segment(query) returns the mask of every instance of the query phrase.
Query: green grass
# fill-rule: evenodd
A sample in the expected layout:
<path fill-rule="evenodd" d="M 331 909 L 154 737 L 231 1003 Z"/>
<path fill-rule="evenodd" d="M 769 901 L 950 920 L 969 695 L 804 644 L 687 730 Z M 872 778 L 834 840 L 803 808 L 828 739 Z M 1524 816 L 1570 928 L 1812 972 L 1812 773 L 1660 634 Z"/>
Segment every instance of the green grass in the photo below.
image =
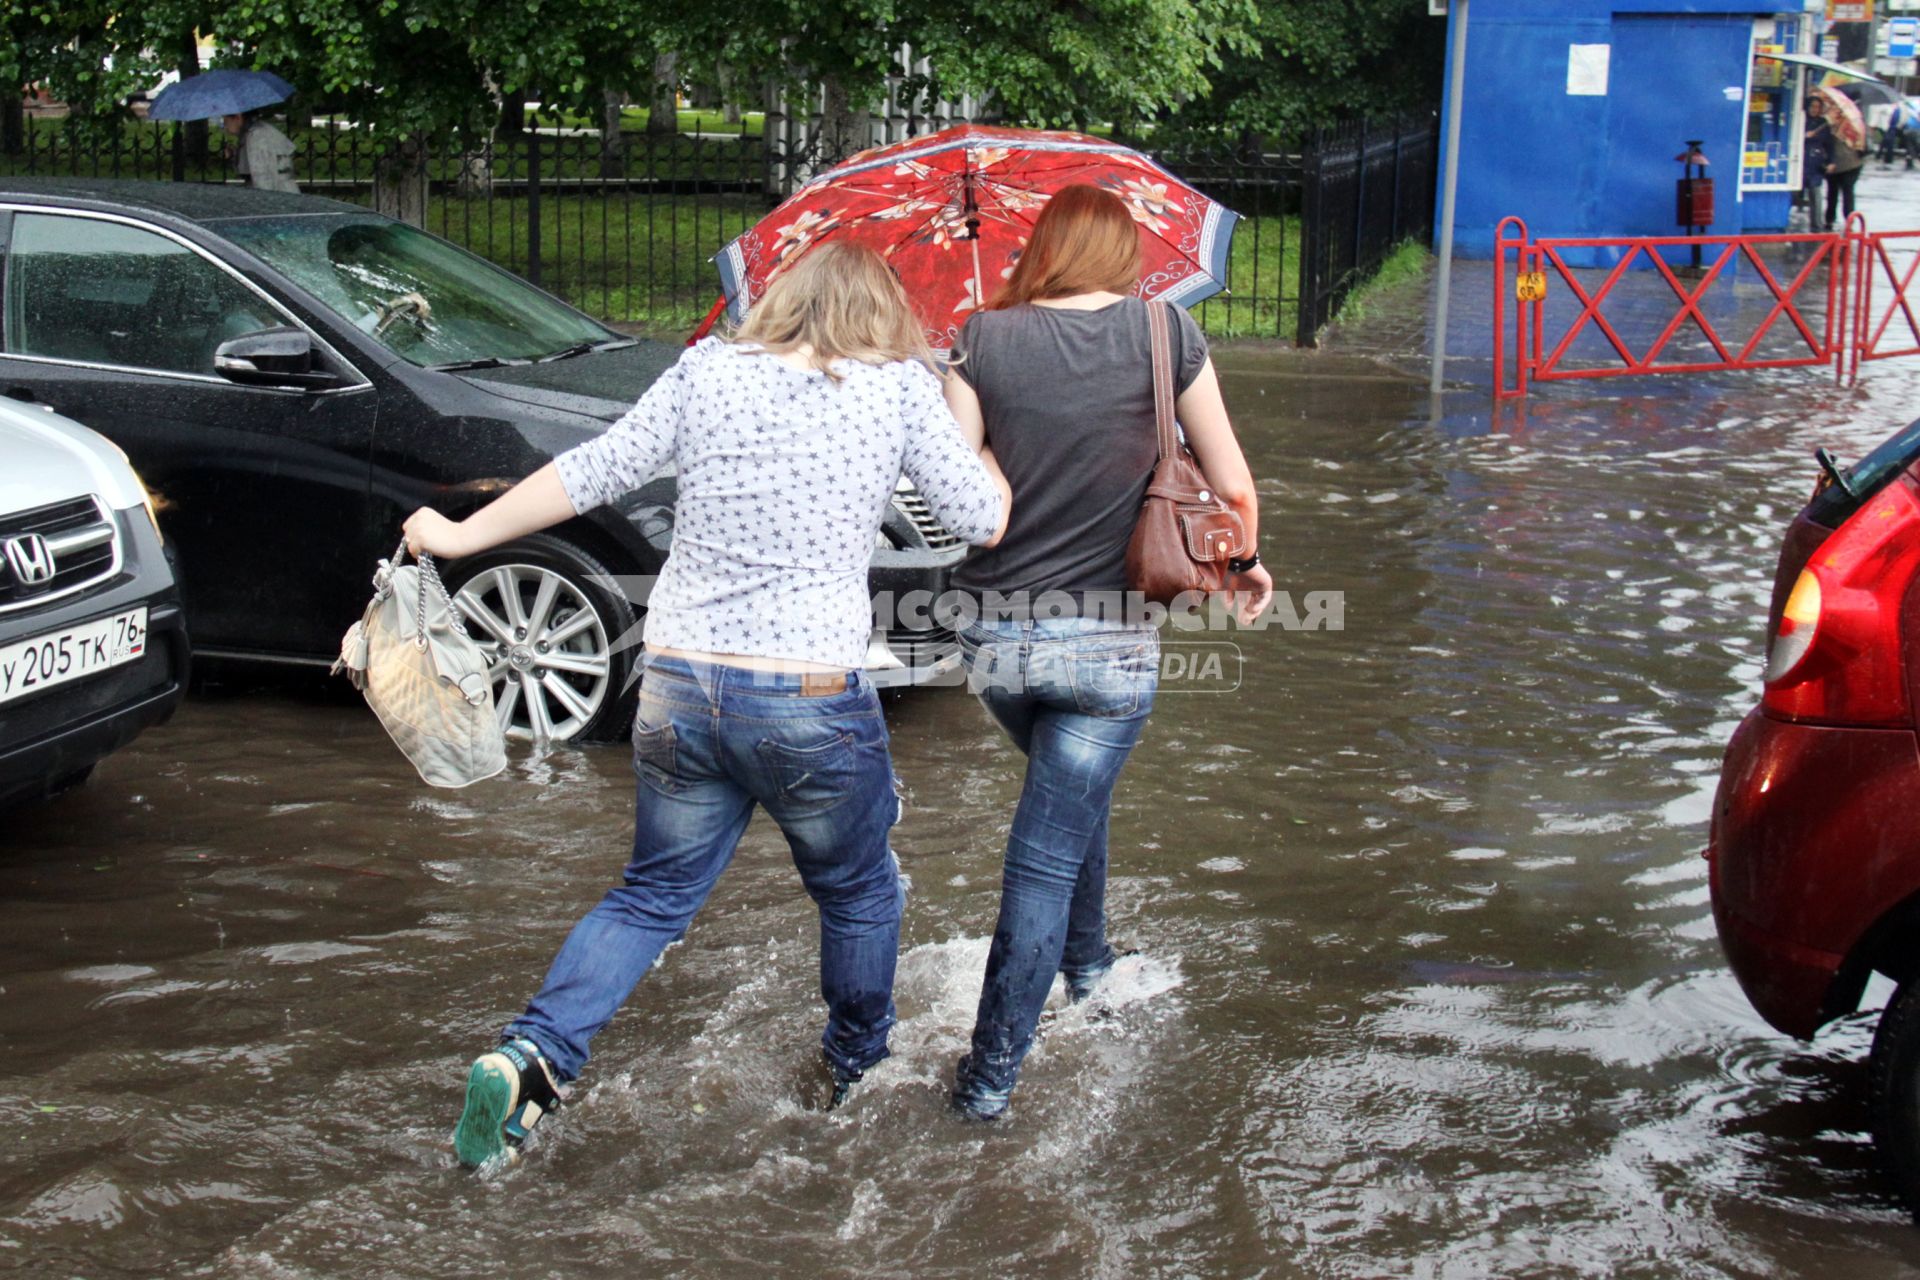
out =
<path fill-rule="evenodd" d="M 1193 311 L 1204 332 L 1212 338 L 1290 338 L 1294 331 L 1300 274 L 1301 227 L 1297 215 L 1246 217 L 1237 226 L 1229 254 L 1227 291 L 1203 302 Z"/>
<path fill-rule="evenodd" d="M 686 134 L 739 136 L 743 132 L 752 137 L 762 136 L 764 128 L 764 112 L 743 112 L 741 123 L 728 123 L 722 110 L 681 109 L 675 113 L 677 131 Z M 539 117 L 541 125 L 599 129 L 602 123 L 597 115 L 565 111 L 543 111 Z M 623 133 L 644 133 L 650 123 L 651 111 L 645 106 L 622 107 L 620 128 Z"/>
<path fill-rule="evenodd" d="M 1424 242 L 1416 240 L 1405 240 L 1393 250 L 1372 277 L 1361 284 L 1349 294 L 1334 318 L 1334 323 L 1356 323 L 1365 320 L 1373 308 L 1387 295 L 1400 287 L 1424 278 L 1433 259 Z"/>
<path fill-rule="evenodd" d="M 764 199 L 753 196 L 658 196 L 615 192 L 602 196 L 545 196 L 541 203 L 542 285 L 590 314 L 663 332 L 685 333 L 705 315 L 720 290 L 719 274 L 710 259 L 728 242 L 755 224 L 767 211 Z M 456 197 L 435 197 L 430 201 L 427 228 L 519 274 L 528 272 L 529 210 L 525 200 L 463 201 Z"/>

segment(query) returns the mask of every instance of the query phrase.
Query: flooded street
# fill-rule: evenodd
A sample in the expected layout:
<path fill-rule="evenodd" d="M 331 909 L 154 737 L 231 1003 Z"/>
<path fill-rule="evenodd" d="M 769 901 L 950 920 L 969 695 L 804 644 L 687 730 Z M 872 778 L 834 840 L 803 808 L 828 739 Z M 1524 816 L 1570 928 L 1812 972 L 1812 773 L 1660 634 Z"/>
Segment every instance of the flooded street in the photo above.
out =
<path fill-rule="evenodd" d="M 0 1096 L 10 1143 L 0 1162 L 0 1268 L 47 1276 L 377 1277 L 735 1275 L 1032 1276 L 1920 1276 L 1920 1238 L 1874 1174 L 1864 1101 L 1865 1015 L 1802 1047 L 1765 1028 L 1722 966 L 1701 854 L 1722 744 L 1757 696 L 1764 614 L 1781 531 L 1812 487 L 1816 443 L 1850 460 L 1915 415 L 1920 363 L 1878 365 L 1849 393 L 1806 373 L 1556 389 L 1494 420 L 1484 387 L 1456 392 L 1432 419 L 1423 388 L 1379 372 L 1242 349 L 1219 360 L 1262 492 L 1265 554 L 1283 588 L 1345 592 L 1344 631 L 1243 634 L 1245 687 L 1231 696 L 1169 687 L 1121 786 L 1112 824 L 1115 939 L 1138 948 L 1099 1001 L 1050 1014 L 1005 1124 L 969 1127 L 947 1113 L 946 1086 L 971 1024 L 1022 763 L 963 689 L 926 690 L 889 701 L 897 765 L 911 793 L 895 843 L 911 881 L 893 1056 L 840 1112 L 818 1112 L 815 921 L 776 830 L 758 818 L 708 909 L 599 1040 L 575 1100 L 512 1171 L 477 1179 L 455 1168 L 449 1144 L 467 1064 L 532 992 L 563 933 L 617 873 L 630 837 L 631 771 L 623 750 L 556 751 L 464 793 L 424 789 L 361 705 L 301 687 L 202 694 L 60 801 L 8 816 L 0 833 Z"/>

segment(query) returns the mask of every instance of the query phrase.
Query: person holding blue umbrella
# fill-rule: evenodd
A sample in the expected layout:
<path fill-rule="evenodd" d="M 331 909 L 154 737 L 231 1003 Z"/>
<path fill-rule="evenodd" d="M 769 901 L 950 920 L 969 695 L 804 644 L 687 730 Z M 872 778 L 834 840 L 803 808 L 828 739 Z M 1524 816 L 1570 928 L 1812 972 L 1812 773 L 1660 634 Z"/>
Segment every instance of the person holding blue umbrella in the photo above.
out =
<path fill-rule="evenodd" d="M 227 114 L 222 118 L 226 132 L 236 139 L 235 170 L 255 188 L 298 193 L 300 189 L 293 175 L 294 144 L 281 130 L 263 118 L 257 109 L 251 112 Z"/>
<path fill-rule="evenodd" d="M 295 192 L 300 190 L 293 176 L 294 143 L 259 114 L 267 107 L 283 102 L 294 94 L 294 86 L 270 72 L 224 69 L 189 77 L 163 88 L 154 98 L 147 115 L 150 120 L 189 120 L 222 117 L 227 133 L 236 139 L 235 170 L 255 188 Z"/>

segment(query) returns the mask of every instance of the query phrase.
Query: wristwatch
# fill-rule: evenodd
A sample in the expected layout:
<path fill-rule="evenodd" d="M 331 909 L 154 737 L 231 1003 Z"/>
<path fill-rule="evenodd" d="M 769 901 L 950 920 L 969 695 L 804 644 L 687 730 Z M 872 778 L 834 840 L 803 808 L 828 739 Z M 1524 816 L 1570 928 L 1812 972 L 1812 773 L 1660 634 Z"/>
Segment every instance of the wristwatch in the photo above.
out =
<path fill-rule="evenodd" d="M 1260 565 L 1262 560 L 1256 551 L 1247 557 L 1243 558 L 1229 558 L 1227 562 L 1230 573 L 1243 574 Z"/>

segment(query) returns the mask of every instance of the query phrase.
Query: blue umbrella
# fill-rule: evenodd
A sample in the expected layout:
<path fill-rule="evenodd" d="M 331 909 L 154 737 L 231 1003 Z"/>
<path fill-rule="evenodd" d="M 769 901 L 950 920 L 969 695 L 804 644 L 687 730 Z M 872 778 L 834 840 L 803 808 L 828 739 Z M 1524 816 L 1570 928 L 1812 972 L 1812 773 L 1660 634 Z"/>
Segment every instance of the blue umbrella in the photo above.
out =
<path fill-rule="evenodd" d="M 295 94 L 294 86 L 270 72 L 246 70 L 213 70 L 180 80 L 162 89 L 153 99 L 148 112 L 149 120 L 196 120 L 241 113 L 282 102 Z"/>

